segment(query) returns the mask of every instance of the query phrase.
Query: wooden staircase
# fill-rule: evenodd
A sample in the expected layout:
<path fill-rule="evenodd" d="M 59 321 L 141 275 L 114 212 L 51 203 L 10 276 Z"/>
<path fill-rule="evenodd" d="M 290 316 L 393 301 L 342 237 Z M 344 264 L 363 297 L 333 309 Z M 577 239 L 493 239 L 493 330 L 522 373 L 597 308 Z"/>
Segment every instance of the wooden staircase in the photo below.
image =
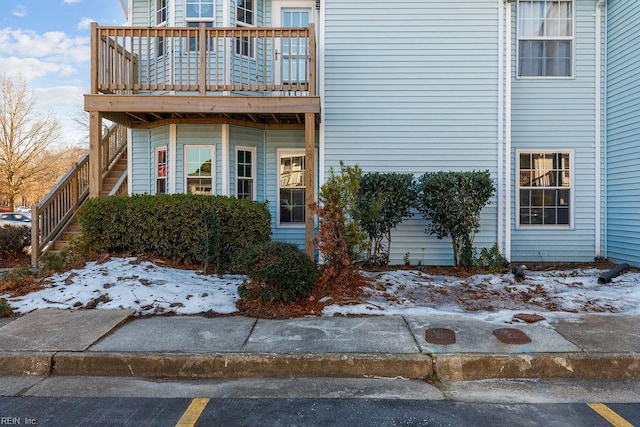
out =
<path fill-rule="evenodd" d="M 32 226 L 31 249 L 32 265 L 36 267 L 41 256 L 48 253 L 59 253 L 68 248 L 81 232 L 80 227 L 75 216 L 77 209 L 89 198 L 90 176 L 89 154 L 85 154 L 67 173 L 43 200 L 36 206 L 32 207 Z M 100 149 L 99 182 L 100 196 L 127 194 L 127 182 L 128 178 L 127 165 L 127 129 L 121 125 L 113 125 L 100 141 Z"/>
<path fill-rule="evenodd" d="M 127 171 L 127 153 L 125 151 L 104 178 L 102 183 L 100 195 L 103 197 L 115 194 L 126 194 L 126 186 L 124 186 L 124 190 L 116 188 L 121 182 Z M 81 233 L 81 227 L 75 214 L 55 241 L 47 253 L 54 254 L 58 254 L 67 249 L 72 245 L 73 241 L 79 237 Z M 114 191 L 114 189 L 119 191 Z"/>
<path fill-rule="evenodd" d="M 112 167 L 111 169 L 103 179 L 100 195 L 105 196 L 117 194 L 126 194 L 126 185 L 123 189 L 120 185 L 124 175 L 126 178 L 127 166 L 127 153 L 125 150 L 120 157 Z"/>

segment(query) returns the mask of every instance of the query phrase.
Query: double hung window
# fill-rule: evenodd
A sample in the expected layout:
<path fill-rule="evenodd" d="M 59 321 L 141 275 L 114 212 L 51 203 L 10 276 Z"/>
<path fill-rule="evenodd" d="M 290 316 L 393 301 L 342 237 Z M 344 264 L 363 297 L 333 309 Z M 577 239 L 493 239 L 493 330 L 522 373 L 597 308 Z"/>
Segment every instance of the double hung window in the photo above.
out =
<path fill-rule="evenodd" d="M 167 147 L 160 147 L 155 149 L 155 190 L 156 194 L 167 194 Z"/>
<path fill-rule="evenodd" d="M 237 27 L 251 27 L 255 26 L 255 0 L 237 0 L 236 9 L 236 21 Z M 255 58 L 255 40 L 247 36 L 243 36 L 235 39 L 235 48 L 236 54 L 253 58 Z"/>
<path fill-rule="evenodd" d="M 215 5 L 213 0 L 186 0 L 186 19 L 188 27 L 198 28 L 202 22 L 209 28 L 213 27 Z M 189 37 L 189 51 L 197 51 L 199 48 L 199 42 L 198 37 Z M 210 51 L 214 49 L 211 43 L 207 48 Z"/>
<path fill-rule="evenodd" d="M 520 152 L 518 160 L 519 166 L 519 226 L 539 226 L 550 225 L 571 226 L 571 201 L 572 181 L 571 177 L 572 169 L 570 152 Z"/>
<path fill-rule="evenodd" d="M 236 150 L 236 170 L 237 172 L 236 195 L 238 199 L 244 199 L 255 200 L 255 172 L 256 152 L 256 148 L 250 148 L 238 147 Z"/>
<path fill-rule="evenodd" d="M 214 146 L 186 146 L 185 149 L 186 188 L 186 193 L 191 194 L 199 194 L 210 195 L 214 194 L 213 189 L 213 170 L 214 150 Z"/>
<path fill-rule="evenodd" d="M 168 0 L 156 0 L 155 19 L 155 23 L 156 27 L 165 27 L 167 24 L 167 12 L 168 10 L 167 6 Z M 166 47 L 165 38 L 162 36 L 156 36 L 156 56 L 159 57 L 163 56 L 166 52 Z"/>
<path fill-rule="evenodd" d="M 279 152 L 279 178 L 278 182 L 279 186 L 279 224 L 304 224 L 305 220 L 305 156 L 302 150 Z"/>
<path fill-rule="evenodd" d="M 523 77 L 568 77 L 572 76 L 573 63 L 572 65 L 574 38 L 574 0 L 518 0 L 518 76 Z"/>

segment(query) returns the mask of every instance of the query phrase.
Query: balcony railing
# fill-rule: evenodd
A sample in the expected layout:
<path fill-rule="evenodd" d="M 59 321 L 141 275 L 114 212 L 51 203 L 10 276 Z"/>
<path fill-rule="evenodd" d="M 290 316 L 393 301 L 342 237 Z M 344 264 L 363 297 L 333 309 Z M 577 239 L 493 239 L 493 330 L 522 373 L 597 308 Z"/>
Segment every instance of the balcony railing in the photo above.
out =
<path fill-rule="evenodd" d="M 201 95 L 240 92 L 316 96 L 316 54 L 315 31 L 313 25 L 308 28 L 210 28 L 201 23 L 199 27 L 104 27 L 92 24 L 92 73 L 91 88 L 92 94 L 104 93 L 119 94 L 153 93 L 173 91 L 187 94 L 195 92 Z"/>

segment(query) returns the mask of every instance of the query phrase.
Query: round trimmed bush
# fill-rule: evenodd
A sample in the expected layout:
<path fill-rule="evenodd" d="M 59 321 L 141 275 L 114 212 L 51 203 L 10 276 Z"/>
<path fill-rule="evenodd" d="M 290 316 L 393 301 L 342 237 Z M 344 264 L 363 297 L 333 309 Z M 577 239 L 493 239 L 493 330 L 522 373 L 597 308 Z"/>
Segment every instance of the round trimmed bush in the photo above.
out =
<path fill-rule="evenodd" d="M 294 244 L 273 241 L 249 247 L 240 252 L 235 260 L 238 271 L 249 276 L 249 280 L 242 284 L 239 289 L 240 296 L 249 299 L 258 299 L 271 303 L 275 302 L 290 303 L 296 300 L 307 298 L 316 286 L 319 274 L 316 264 Z"/>

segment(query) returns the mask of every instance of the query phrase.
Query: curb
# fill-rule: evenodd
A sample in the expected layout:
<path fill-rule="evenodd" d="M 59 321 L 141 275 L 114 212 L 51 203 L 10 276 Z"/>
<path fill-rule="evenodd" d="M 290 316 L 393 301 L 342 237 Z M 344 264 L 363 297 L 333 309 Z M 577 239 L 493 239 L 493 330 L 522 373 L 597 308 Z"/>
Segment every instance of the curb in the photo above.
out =
<path fill-rule="evenodd" d="M 541 378 L 619 379 L 640 378 L 640 354 L 595 354 L 573 353 L 538 353 L 525 355 L 449 354 L 441 354 L 433 356 L 434 369 L 438 377 L 444 380 L 455 381 L 489 379 L 524 378 L 530 379 Z"/>
<path fill-rule="evenodd" d="M 51 374 L 52 370 L 54 353 L 32 352 L 17 352 L 15 353 L 0 353 L 0 374 L 8 376 L 47 376 Z"/>
<path fill-rule="evenodd" d="M 409 379 L 424 380 L 436 378 L 446 381 L 464 381 L 490 379 L 549 379 L 558 378 L 603 379 L 625 379 L 640 378 L 640 354 L 565 353 L 508 354 L 385 354 L 339 353 L 309 354 L 243 353 L 131 353 L 109 352 L 28 352 L 0 353 L 0 376 L 86 376 L 197 379 L 281 378 L 308 377 L 343 378 L 359 378 L 374 377 L 391 378 L 400 377 Z"/>
<path fill-rule="evenodd" d="M 432 359 L 429 355 L 367 354 L 265 354 L 227 353 L 206 354 L 128 353 L 88 353 L 57 353 L 54 357 L 52 375 L 69 376 L 101 376 L 163 378 L 269 378 L 314 377 L 351 378 L 366 377 L 401 377 L 413 379 L 426 379 L 433 374 Z"/>

